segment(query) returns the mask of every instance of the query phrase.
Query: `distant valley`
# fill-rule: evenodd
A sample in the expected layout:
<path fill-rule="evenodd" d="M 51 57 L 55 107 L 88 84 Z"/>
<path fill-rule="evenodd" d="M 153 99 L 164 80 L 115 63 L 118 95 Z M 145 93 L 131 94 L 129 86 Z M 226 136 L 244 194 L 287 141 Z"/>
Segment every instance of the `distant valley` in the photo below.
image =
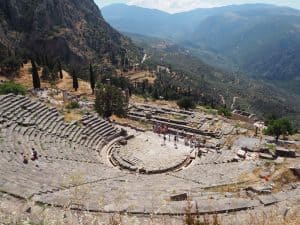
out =
<path fill-rule="evenodd" d="M 300 11 L 291 8 L 260 4 L 255 4 L 235 6 L 230 6 L 208 9 L 199 9 L 188 12 L 174 14 L 170 14 L 157 10 L 149 9 L 121 4 L 117 4 L 102 8 L 103 16 L 111 25 L 120 31 L 171 40 L 175 43 L 184 47 L 202 60 L 212 65 L 229 71 L 247 74 L 253 78 L 271 83 L 284 90 L 291 95 L 295 95 L 299 99 L 300 90 Z"/>
<path fill-rule="evenodd" d="M 272 116 L 281 117 L 283 116 L 291 118 L 297 126 L 300 126 L 300 100 L 297 95 L 292 95 L 281 89 L 278 89 L 274 84 L 261 80 L 256 80 L 243 74 L 234 72 L 230 72 L 211 66 L 192 54 L 189 50 L 177 45 L 173 41 L 135 34 L 125 33 L 128 36 L 130 36 L 134 43 L 143 48 L 147 55 L 147 59 L 144 63 L 144 66 L 150 68 L 154 65 L 163 65 L 168 67 L 172 70 L 173 74 L 170 78 L 165 78 L 175 85 L 189 87 L 200 93 L 202 97 L 197 97 L 198 101 L 206 105 L 206 101 L 212 99 L 217 105 L 221 105 L 223 100 L 229 108 L 235 101 L 234 108 L 240 108 L 255 113 L 262 118 L 268 118 Z"/>

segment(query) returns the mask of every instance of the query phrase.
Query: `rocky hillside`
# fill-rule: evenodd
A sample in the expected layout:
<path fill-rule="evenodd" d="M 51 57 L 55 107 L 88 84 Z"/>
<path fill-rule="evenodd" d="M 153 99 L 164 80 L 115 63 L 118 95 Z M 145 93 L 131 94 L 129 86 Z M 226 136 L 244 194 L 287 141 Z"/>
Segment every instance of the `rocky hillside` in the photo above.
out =
<path fill-rule="evenodd" d="M 140 54 L 140 49 L 134 46 L 129 39 L 125 37 L 112 28 L 103 18 L 99 9 L 93 0 L 0 0 L 0 50 L 2 55 L 21 49 L 25 49 L 37 56 L 57 57 L 58 56 L 66 63 L 75 63 L 84 64 L 88 62 L 113 61 L 114 64 L 121 64 L 121 60 L 124 55 L 131 61 L 135 61 L 139 60 Z"/>

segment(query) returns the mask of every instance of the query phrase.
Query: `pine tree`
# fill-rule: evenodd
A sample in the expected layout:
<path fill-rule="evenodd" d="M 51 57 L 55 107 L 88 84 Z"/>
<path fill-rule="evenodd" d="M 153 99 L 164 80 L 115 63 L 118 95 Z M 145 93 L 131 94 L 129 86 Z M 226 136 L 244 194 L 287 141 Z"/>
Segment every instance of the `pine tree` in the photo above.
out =
<path fill-rule="evenodd" d="M 38 70 L 36 65 L 34 61 L 31 58 L 32 70 L 32 77 L 33 85 L 34 89 L 39 89 L 41 88 L 39 75 L 38 74 Z"/>
<path fill-rule="evenodd" d="M 73 87 L 75 90 L 76 92 L 78 90 L 79 86 L 78 80 L 75 70 L 73 69 L 72 73 L 73 83 Z"/>
<path fill-rule="evenodd" d="M 106 84 L 98 84 L 97 87 L 95 103 L 95 108 L 98 113 L 102 116 L 105 117 L 109 117 L 113 114 L 120 116 L 125 116 L 127 112 L 128 104 L 129 99 L 126 96 L 123 91 L 122 91 L 118 88 L 112 85 Z"/>
<path fill-rule="evenodd" d="M 92 91 L 92 94 L 94 94 L 95 85 L 95 81 L 94 76 L 92 65 L 90 63 L 90 83 Z"/>
<path fill-rule="evenodd" d="M 58 65 L 59 73 L 60 79 L 63 79 L 63 75 L 61 63 L 59 60 Z"/>

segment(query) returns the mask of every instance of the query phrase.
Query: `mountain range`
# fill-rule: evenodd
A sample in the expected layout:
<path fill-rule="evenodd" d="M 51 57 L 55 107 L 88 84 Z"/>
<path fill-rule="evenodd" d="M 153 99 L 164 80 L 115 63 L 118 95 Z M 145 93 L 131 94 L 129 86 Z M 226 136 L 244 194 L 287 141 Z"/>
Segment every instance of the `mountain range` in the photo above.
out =
<path fill-rule="evenodd" d="M 206 9 L 197 9 L 192 11 L 174 14 L 170 14 L 162 11 L 121 4 L 116 4 L 102 8 L 104 18 L 114 27 L 123 32 L 138 34 L 172 40 L 177 44 L 183 46 L 209 64 L 228 70 L 247 74 L 252 77 L 259 80 L 261 79 L 276 85 L 292 94 L 300 95 L 300 11 L 291 8 L 262 4 L 255 4 L 237 5 Z"/>

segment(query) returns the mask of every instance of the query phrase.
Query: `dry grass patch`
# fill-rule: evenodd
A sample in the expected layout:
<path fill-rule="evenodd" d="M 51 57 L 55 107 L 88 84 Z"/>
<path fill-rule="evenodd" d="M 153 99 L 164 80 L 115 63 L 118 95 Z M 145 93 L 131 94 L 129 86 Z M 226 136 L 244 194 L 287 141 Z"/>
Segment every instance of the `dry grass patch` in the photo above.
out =
<path fill-rule="evenodd" d="M 156 80 L 156 76 L 148 71 L 140 71 L 136 72 L 132 72 L 125 75 L 125 77 L 127 77 L 130 81 L 137 82 L 143 82 L 144 80 L 148 80 L 149 84 L 154 84 L 155 80 Z"/>
<path fill-rule="evenodd" d="M 0 75 L 0 80 L 4 81 L 8 81 L 9 79 L 6 77 Z"/>
<path fill-rule="evenodd" d="M 129 119 L 130 118 L 121 118 L 115 115 L 114 115 L 110 118 L 113 120 L 117 123 L 125 126 L 128 126 L 144 130 L 150 130 L 152 129 L 152 125 L 149 123 L 145 122 L 141 122 Z"/>
<path fill-rule="evenodd" d="M 48 82 L 46 82 L 41 79 L 41 87 L 44 88 L 56 88 L 65 90 L 69 92 L 73 95 L 84 95 L 90 98 L 90 99 L 94 99 L 94 97 L 91 90 L 89 82 L 83 81 L 85 80 L 78 79 L 79 83 L 79 87 L 77 92 L 74 91 L 73 86 L 73 81 L 71 76 L 65 71 L 63 71 L 63 79 L 59 79 L 55 84 L 56 85 L 52 85 Z M 17 83 L 22 83 L 26 88 L 31 89 L 33 88 L 32 81 L 31 68 L 31 64 L 30 62 L 25 64 L 24 65 L 20 70 L 19 76 L 18 76 L 13 80 Z M 42 70 L 41 67 L 38 72 L 41 77 Z"/>
<path fill-rule="evenodd" d="M 299 225 L 300 223 L 300 217 L 297 209 L 296 211 L 291 213 L 287 213 L 287 215 L 282 216 L 277 214 L 279 213 L 275 211 L 268 214 L 261 215 L 253 214 L 249 215 L 251 216 L 251 223 L 250 221 L 249 225 Z"/>
<path fill-rule="evenodd" d="M 227 193 L 237 193 L 246 188 L 250 185 L 254 183 L 250 181 L 246 181 L 248 182 L 244 182 L 229 184 L 217 186 L 204 188 L 206 189 L 205 190 L 210 192 Z"/>
<path fill-rule="evenodd" d="M 281 191 L 283 186 L 291 183 L 295 183 L 300 181 L 300 180 L 289 168 L 285 168 L 285 167 L 276 171 L 272 176 L 272 181 L 275 183 L 273 191 L 276 192 Z"/>
<path fill-rule="evenodd" d="M 296 133 L 298 134 L 295 134 L 291 136 L 287 137 L 290 139 L 288 140 L 296 141 L 300 141 L 300 133 Z"/>
<path fill-rule="evenodd" d="M 82 119 L 82 114 L 77 110 L 69 110 L 71 111 L 67 111 L 63 113 L 65 122 L 69 122 L 78 121 Z"/>
<path fill-rule="evenodd" d="M 15 77 L 14 80 L 16 83 L 20 83 L 26 87 L 26 88 L 31 89 L 33 88 L 32 78 L 31 69 L 32 67 L 30 62 L 29 62 L 25 64 L 20 69 L 19 76 Z M 44 80 L 39 80 L 41 81 L 41 87 L 50 87 L 52 86 L 48 83 L 43 81 Z M 42 71 L 40 68 L 38 72 L 39 74 L 40 77 L 42 72 Z"/>
<path fill-rule="evenodd" d="M 56 86 L 60 89 L 63 89 L 69 91 L 71 94 L 76 95 L 85 95 L 88 97 L 93 98 L 92 91 L 89 83 L 83 80 L 79 79 L 78 78 L 79 86 L 78 91 L 76 92 L 74 91 L 73 86 L 73 80 L 71 76 L 65 71 L 63 71 L 63 79 L 58 81 Z"/>
<path fill-rule="evenodd" d="M 245 189 L 251 185 L 252 185 L 260 181 L 259 175 L 261 171 L 261 168 L 257 168 L 251 173 L 245 173 L 241 175 L 240 175 L 238 183 L 234 183 L 230 184 L 222 185 L 211 187 L 209 187 L 204 189 L 212 192 L 216 192 L 225 193 L 225 192 L 238 193 L 240 190 Z"/>
<path fill-rule="evenodd" d="M 132 82 L 142 82 L 147 79 L 149 84 L 154 84 L 154 83 L 156 79 L 156 75 L 153 73 L 149 71 L 143 70 L 138 70 L 136 71 L 132 70 L 128 72 L 124 72 L 120 70 L 117 70 L 117 74 L 120 76 L 123 76 L 127 78 Z"/>
<path fill-rule="evenodd" d="M 228 146 L 230 149 L 232 147 L 236 139 L 236 135 L 229 135 L 226 139 L 224 145 L 224 146 Z"/>
<path fill-rule="evenodd" d="M 156 101 L 152 100 L 147 100 L 149 101 L 145 102 L 145 99 L 142 97 L 134 95 L 133 94 L 130 100 L 130 103 L 136 104 L 145 104 L 156 107 L 165 107 L 175 109 L 179 109 L 179 107 L 177 105 L 176 101 L 157 100 Z"/>

